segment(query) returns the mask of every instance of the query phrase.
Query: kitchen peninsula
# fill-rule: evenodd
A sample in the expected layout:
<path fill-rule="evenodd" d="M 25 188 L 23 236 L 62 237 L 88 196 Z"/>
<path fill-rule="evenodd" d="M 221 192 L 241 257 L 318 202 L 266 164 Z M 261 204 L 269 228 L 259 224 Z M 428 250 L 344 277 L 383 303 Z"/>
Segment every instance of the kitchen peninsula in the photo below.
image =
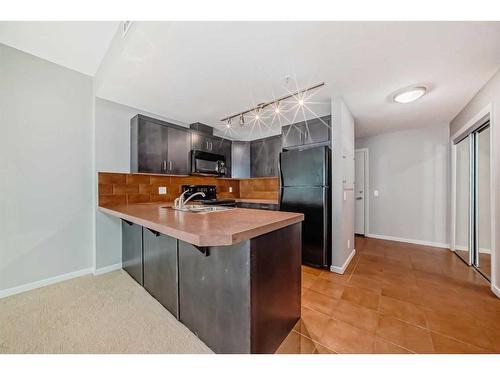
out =
<path fill-rule="evenodd" d="M 301 271 L 301 223 L 304 218 L 303 214 L 296 213 L 239 208 L 232 208 L 218 212 L 193 213 L 174 210 L 171 202 L 135 202 L 128 199 L 124 202 L 102 200 L 99 204 L 99 211 L 122 219 L 123 268 L 154 297 L 213 350 L 217 353 L 273 353 L 288 334 L 300 317 Z M 125 175 L 125 181 L 135 182 L 146 177 L 132 174 Z M 107 178 L 100 175 L 100 182 L 119 177 L 118 173 Z M 106 189 L 100 184 L 99 189 Z"/>

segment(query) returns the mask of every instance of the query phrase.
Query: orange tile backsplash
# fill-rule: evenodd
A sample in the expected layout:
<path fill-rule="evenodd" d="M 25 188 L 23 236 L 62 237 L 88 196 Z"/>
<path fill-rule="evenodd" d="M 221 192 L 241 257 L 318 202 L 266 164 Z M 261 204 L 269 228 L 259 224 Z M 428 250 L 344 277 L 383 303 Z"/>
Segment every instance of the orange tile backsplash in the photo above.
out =
<path fill-rule="evenodd" d="M 239 184 L 240 198 L 259 199 L 278 199 L 279 191 L 279 177 L 270 177 L 268 178 L 263 178 L 241 179 Z"/>
<path fill-rule="evenodd" d="M 187 184 L 198 184 L 215 185 L 217 189 L 218 198 L 229 198 L 268 199 L 278 199 L 278 194 L 279 182 L 277 177 L 271 178 L 237 179 L 221 179 L 213 177 L 197 176 L 178 176 L 118 173 L 98 172 L 98 189 L 99 205 L 111 205 L 131 203 L 139 203 L 163 201 L 173 201 L 181 192 L 181 186 Z M 162 186 L 167 187 L 167 194 L 162 195 L 158 194 L 158 188 Z M 232 187 L 232 192 L 229 192 L 229 187 Z"/>

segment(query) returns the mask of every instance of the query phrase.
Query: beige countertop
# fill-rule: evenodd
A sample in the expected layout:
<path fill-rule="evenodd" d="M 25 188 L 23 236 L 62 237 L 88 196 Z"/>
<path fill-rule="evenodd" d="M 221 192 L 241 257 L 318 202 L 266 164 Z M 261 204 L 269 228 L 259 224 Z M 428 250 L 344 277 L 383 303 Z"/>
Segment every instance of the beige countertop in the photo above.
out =
<path fill-rule="evenodd" d="M 198 246 L 221 246 L 230 245 L 268 233 L 305 220 L 304 215 L 299 213 L 236 208 L 219 212 L 197 213 L 177 211 L 171 208 L 172 203 L 160 202 L 158 203 L 138 203 L 134 204 L 99 207 L 100 211 L 134 223 Z"/>

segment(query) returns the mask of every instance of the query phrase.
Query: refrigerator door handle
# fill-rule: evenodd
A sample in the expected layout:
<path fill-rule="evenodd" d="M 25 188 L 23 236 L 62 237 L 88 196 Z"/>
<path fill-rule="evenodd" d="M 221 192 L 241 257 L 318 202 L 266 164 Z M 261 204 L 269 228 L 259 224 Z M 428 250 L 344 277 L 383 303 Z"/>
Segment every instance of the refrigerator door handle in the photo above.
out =
<path fill-rule="evenodd" d="M 278 194 L 278 209 L 279 211 L 281 207 L 282 197 L 282 188 L 283 188 L 281 172 L 281 156 L 283 152 L 280 152 L 278 159 L 278 175 L 279 179 Z"/>
<path fill-rule="evenodd" d="M 331 263 L 329 255 L 328 256 L 327 251 L 331 251 L 328 245 L 329 244 L 328 237 L 328 233 L 333 229 L 328 227 L 329 222 L 328 217 L 328 204 L 329 200 L 328 199 L 329 189 L 323 187 L 323 266 L 330 266 Z"/>

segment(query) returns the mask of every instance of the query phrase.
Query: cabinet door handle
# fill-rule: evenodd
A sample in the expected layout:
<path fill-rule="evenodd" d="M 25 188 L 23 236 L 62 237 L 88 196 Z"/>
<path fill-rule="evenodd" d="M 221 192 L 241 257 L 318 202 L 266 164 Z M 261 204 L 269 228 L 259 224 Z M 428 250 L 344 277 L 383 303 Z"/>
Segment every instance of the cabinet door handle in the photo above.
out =
<path fill-rule="evenodd" d="M 167 169 L 166 159 L 165 161 L 164 159 L 163 164 L 163 170 L 166 171 Z"/>
<path fill-rule="evenodd" d="M 172 171 L 173 169 L 173 162 L 171 161 L 169 161 L 169 171 Z"/>

